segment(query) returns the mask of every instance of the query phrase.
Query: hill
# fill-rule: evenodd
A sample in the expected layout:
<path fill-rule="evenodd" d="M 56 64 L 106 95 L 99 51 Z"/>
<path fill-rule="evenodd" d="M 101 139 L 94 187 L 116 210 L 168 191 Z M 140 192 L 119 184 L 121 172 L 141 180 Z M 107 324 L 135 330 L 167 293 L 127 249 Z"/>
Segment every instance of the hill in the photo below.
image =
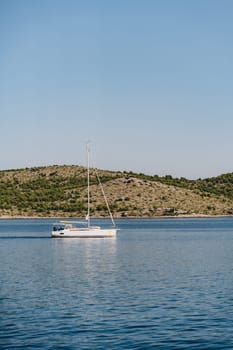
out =
<path fill-rule="evenodd" d="M 97 170 L 102 183 L 114 217 L 144 217 L 190 215 L 233 215 L 233 173 L 227 174 L 212 178 L 193 180 L 182 178 L 174 178 L 168 175 L 164 177 L 152 176 L 130 172 L 117 172 L 102 170 Z M 82 217 L 86 215 L 86 200 L 87 196 L 86 175 L 86 168 L 79 166 L 55 166 L 39 167 L 0 171 L 0 217 L 12 216 L 27 217 Z M 98 185 L 94 169 L 90 169 L 91 201 L 91 211 L 93 216 L 103 217 L 107 214 L 104 200 Z"/>

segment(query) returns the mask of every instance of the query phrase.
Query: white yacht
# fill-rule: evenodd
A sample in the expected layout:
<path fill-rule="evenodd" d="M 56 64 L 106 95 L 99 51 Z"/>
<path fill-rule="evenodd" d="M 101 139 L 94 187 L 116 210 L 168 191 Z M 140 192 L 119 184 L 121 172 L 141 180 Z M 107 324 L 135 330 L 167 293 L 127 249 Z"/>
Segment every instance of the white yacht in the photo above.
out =
<path fill-rule="evenodd" d="M 87 215 L 85 220 L 81 221 L 75 221 L 63 220 L 56 223 L 53 226 L 51 237 L 56 238 L 91 238 L 116 237 L 117 230 L 105 194 L 97 172 L 96 173 L 97 178 L 102 191 L 109 214 L 112 222 L 112 226 L 108 228 L 102 228 L 98 226 L 92 226 L 90 218 L 90 170 L 89 172 L 90 164 L 90 148 L 88 143 L 87 145 L 87 204 Z"/>

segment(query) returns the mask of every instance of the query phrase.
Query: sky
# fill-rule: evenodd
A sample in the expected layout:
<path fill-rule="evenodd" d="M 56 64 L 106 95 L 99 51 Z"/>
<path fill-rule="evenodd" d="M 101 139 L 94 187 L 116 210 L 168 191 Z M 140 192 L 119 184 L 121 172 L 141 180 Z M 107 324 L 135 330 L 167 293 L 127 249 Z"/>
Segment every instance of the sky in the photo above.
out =
<path fill-rule="evenodd" d="M 193 179 L 210 177 L 233 171 L 232 155 L 233 145 L 233 23 L 232 19 L 233 1 L 228 0 L 61 0 L 0 0 L 0 170 L 60 164 L 86 165 L 85 143 L 91 140 L 96 167 L 111 170 L 130 171 L 153 175 L 168 175 Z"/>

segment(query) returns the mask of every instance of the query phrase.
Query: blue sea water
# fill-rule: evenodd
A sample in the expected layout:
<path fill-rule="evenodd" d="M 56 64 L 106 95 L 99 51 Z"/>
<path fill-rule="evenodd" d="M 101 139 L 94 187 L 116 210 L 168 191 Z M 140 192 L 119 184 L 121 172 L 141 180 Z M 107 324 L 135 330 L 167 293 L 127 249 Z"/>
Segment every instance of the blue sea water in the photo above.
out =
<path fill-rule="evenodd" d="M 233 349 L 233 218 L 219 218 L 119 220 L 116 224 L 121 228 L 116 239 L 49 239 L 53 220 L 0 220 L 0 349 L 169 349 Z"/>

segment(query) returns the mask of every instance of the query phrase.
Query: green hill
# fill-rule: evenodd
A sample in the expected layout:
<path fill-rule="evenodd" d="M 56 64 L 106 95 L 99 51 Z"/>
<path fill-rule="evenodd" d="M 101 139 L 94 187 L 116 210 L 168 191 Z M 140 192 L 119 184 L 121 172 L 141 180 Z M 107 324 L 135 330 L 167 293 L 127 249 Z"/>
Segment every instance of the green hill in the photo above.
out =
<path fill-rule="evenodd" d="M 226 174 L 216 177 L 206 179 L 190 180 L 183 178 L 174 178 L 168 175 L 164 177 L 152 176 L 130 172 L 117 172 L 102 170 L 97 170 L 114 217 L 144 217 L 190 215 L 233 215 L 233 173 Z M 0 217 L 6 217 L 10 216 L 29 217 L 83 217 L 86 213 L 87 183 L 86 176 L 86 168 L 79 166 L 56 166 L 52 166 L 0 171 Z M 90 169 L 91 197 L 91 211 L 93 216 L 103 217 L 107 213 L 103 198 L 97 182 L 94 169 Z"/>

